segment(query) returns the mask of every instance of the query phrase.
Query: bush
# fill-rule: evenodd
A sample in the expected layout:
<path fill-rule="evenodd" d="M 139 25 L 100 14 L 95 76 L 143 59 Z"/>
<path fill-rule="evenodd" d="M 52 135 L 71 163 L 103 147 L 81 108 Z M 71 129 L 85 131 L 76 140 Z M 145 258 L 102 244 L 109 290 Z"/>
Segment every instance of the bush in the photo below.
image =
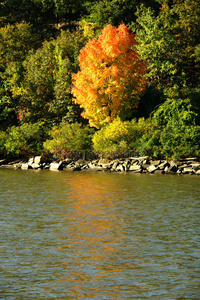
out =
<path fill-rule="evenodd" d="M 75 123 L 71 124 L 67 123 L 62 123 L 58 126 L 54 126 L 50 132 L 49 134 L 50 134 L 51 139 L 46 140 L 44 143 L 44 150 L 48 151 L 58 158 L 64 158 L 70 155 L 74 155 L 77 151 L 86 151 L 91 150 L 92 141 L 92 137 L 95 131 L 88 126 L 82 126 L 81 124 Z"/>
<path fill-rule="evenodd" d="M 194 109 L 189 98 L 183 99 L 167 99 L 157 110 L 153 115 L 153 119 L 157 121 L 160 129 L 159 142 L 160 144 L 158 150 L 161 155 L 167 158 L 174 158 L 178 159 L 183 158 L 189 156 L 195 156 L 199 154 L 200 140 L 200 126 L 196 125 L 197 114 Z"/>
<path fill-rule="evenodd" d="M 93 139 L 93 149 L 102 155 L 103 154 L 107 155 L 110 153 L 118 153 L 124 150 L 127 150 L 128 146 L 127 143 L 127 139 L 129 124 L 129 122 L 123 122 L 119 119 L 121 118 L 116 118 L 114 121 L 105 126 L 100 130 L 95 133 Z"/>
<path fill-rule="evenodd" d="M 21 125 L 16 127 L 15 126 L 11 127 L 9 131 L 8 132 L 7 139 L 5 140 L 5 144 L 6 154 L 13 157 L 28 157 L 33 155 L 40 154 L 42 150 L 42 143 L 44 134 L 43 127 L 43 123 L 35 123 L 33 124 L 29 123 L 25 123 Z"/>

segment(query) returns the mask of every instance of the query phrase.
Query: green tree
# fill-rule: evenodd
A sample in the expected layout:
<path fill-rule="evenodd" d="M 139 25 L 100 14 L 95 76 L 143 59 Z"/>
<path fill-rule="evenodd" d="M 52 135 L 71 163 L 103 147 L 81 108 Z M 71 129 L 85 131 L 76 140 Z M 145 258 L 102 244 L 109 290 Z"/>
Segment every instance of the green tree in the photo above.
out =
<path fill-rule="evenodd" d="M 23 62 L 29 50 L 37 45 L 37 39 L 32 32 L 32 27 L 28 24 L 24 22 L 20 23 L 13 25 L 8 24 L 7 26 L 0 28 L 0 119 L 3 129 L 9 125 L 16 124 L 17 120 L 17 115 L 19 107 L 19 96 L 21 89 L 21 82 L 23 78 Z"/>
<path fill-rule="evenodd" d="M 86 4 L 88 11 L 88 15 L 87 19 L 91 22 L 98 24 L 102 28 L 109 24 L 111 24 L 114 26 L 118 26 L 122 23 L 128 25 L 132 22 L 135 21 L 136 18 L 135 14 L 137 6 L 142 3 L 148 6 L 153 7 L 157 11 L 160 5 L 156 2 L 158 1 L 150 0 L 139 0 L 141 1 L 135 0 L 101 0 L 99 1 L 94 1 L 88 2 L 88 5 Z"/>
<path fill-rule="evenodd" d="M 80 108 L 72 102 L 71 87 L 71 75 L 78 70 L 78 64 L 77 60 L 80 49 L 84 46 L 84 38 L 77 32 L 71 33 L 68 31 L 62 31 L 60 36 L 56 39 L 44 43 L 42 48 L 41 48 L 36 51 L 29 54 L 24 63 L 25 72 L 24 76 L 23 87 L 21 94 L 21 107 L 25 112 L 24 117 L 25 117 L 24 121 L 28 120 L 34 122 L 38 120 L 43 120 L 55 125 L 64 119 L 72 122 L 80 120 Z"/>
<path fill-rule="evenodd" d="M 200 32 L 200 22 L 199 18 L 200 10 L 199 0 L 173 1 L 173 5 L 169 6 L 167 0 L 163 5 L 158 16 L 157 17 L 152 9 L 141 6 L 137 13 L 136 38 L 138 42 L 138 46 L 137 49 L 143 59 L 147 62 L 148 68 L 148 77 L 150 85 L 152 85 L 164 90 L 166 93 L 168 88 L 177 85 L 180 89 L 186 86 L 193 88 L 199 86 L 199 66 L 197 62 Z"/>

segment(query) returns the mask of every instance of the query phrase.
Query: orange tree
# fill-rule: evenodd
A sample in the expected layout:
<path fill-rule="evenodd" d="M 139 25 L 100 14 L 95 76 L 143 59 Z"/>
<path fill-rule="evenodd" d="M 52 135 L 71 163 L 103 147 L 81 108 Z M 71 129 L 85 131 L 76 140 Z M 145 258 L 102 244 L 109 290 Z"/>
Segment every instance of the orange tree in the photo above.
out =
<path fill-rule="evenodd" d="M 137 107 L 140 95 L 144 89 L 146 81 L 144 75 L 146 68 L 145 63 L 140 58 L 137 52 L 134 50 L 137 43 L 133 34 L 129 33 L 128 29 L 125 25 L 121 25 L 117 28 L 108 24 L 103 30 L 98 39 L 91 39 L 81 51 L 79 57 L 79 61 L 80 71 L 73 75 L 73 85 L 72 92 L 74 96 L 74 101 L 84 109 L 82 116 L 88 119 L 91 126 L 100 128 L 105 124 L 113 120 L 118 116 L 123 120 L 130 118 L 133 112 Z"/>

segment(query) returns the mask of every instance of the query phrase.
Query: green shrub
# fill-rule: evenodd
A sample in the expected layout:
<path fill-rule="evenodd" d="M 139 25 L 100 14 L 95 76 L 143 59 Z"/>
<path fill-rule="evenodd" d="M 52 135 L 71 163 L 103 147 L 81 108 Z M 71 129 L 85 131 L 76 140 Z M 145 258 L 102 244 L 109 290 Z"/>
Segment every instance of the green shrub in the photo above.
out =
<path fill-rule="evenodd" d="M 74 154 L 78 151 L 86 151 L 91 150 L 92 141 L 92 137 L 95 131 L 88 126 L 82 126 L 81 124 L 75 123 L 71 124 L 67 123 L 62 123 L 58 126 L 54 126 L 50 132 L 49 134 L 50 134 L 51 139 L 46 140 L 44 143 L 44 150 L 48 151 L 54 155 L 56 157 L 58 157 L 63 158 Z"/>
<path fill-rule="evenodd" d="M 153 119 L 157 121 L 160 129 L 159 138 L 159 145 L 158 150 L 159 154 L 167 158 L 172 158 L 176 159 L 183 158 L 189 156 L 195 156 L 199 154 L 200 142 L 200 126 L 196 125 L 197 114 L 194 109 L 189 98 L 183 99 L 168 99 L 154 112 Z"/>
<path fill-rule="evenodd" d="M 6 154 L 13 157 L 20 157 L 24 156 L 25 157 L 40 154 L 42 150 L 43 132 L 43 123 L 35 123 L 33 124 L 29 123 L 25 123 L 21 125 L 16 127 L 15 126 L 11 127 L 8 133 L 7 139 L 5 140 L 5 144 Z"/>
<path fill-rule="evenodd" d="M 107 155 L 110 153 L 118 153 L 122 150 L 127 150 L 128 147 L 127 142 L 127 138 L 129 131 L 129 122 L 123 122 L 119 119 L 121 118 L 116 118 L 114 121 L 105 126 L 100 130 L 95 133 L 93 139 L 93 146 L 94 150 L 101 154 L 105 154 Z"/>
<path fill-rule="evenodd" d="M 124 152 L 129 151 L 133 151 L 133 153 L 138 154 L 146 153 L 148 156 L 150 148 L 146 145 L 146 149 L 141 149 L 141 144 L 147 141 L 149 136 L 151 135 L 153 130 L 156 126 L 156 121 L 151 120 L 142 118 L 137 121 L 133 119 L 131 122 L 127 121 L 123 122 L 118 118 L 111 123 L 104 127 L 100 131 L 96 132 L 93 138 L 93 144 L 94 150 L 102 155 L 106 155 L 115 154 L 119 156 L 123 154 Z M 142 139 L 143 135 L 145 137 L 144 142 Z"/>

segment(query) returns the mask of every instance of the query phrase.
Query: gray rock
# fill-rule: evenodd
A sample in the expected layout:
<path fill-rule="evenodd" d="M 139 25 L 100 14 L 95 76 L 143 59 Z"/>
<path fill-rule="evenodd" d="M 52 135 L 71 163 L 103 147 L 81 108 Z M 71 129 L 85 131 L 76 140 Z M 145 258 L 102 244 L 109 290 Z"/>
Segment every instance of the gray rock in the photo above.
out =
<path fill-rule="evenodd" d="M 167 173 L 175 174 L 176 173 L 178 168 L 177 169 L 177 165 L 173 164 L 175 165 L 172 165 L 165 167 L 164 172 Z"/>
<path fill-rule="evenodd" d="M 158 166 L 158 167 L 160 170 L 164 170 L 165 168 L 170 166 L 169 162 L 165 161 L 163 162 L 161 162 Z"/>
<path fill-rule="evenodd" d="M 141 173 L 142 171 L 142 167 L 139 165 L 132 165 L 129 167 L 129 171 L 136 173 Z"/>
<path fill-rule="evenodd" d="M 57 163 L 53 162 L 55 163 L 51 163 L 49 169 L 49 170 L 54 171 L 62 170 L 63 168 L 61 165 L 61 163 Z"/>
<path fill-rule="evenodd" d="M 24 170 L 32 169 L 31 165 L 27 164 L 29 163 L 24 163 L 21 165 L 21 169 Z"/>
<path fill-rule="evenodd" d="M 151 165 L 156 166 L 160 165 L 161 163 L 161 161 L 159 160 L 155 161 L 150 161 Z"/>
<path fill-rule="evenodd" d="M 35 162 L 31 164 L 31 167 L 34 169 L 41 169 L 41 165 L 37 163 L 36 164 Z"/>
<path fill-rule="evenodd" d="M 120 172 L 124 172 L 125 170 L 122 164 L 120 162 L 115 169 L 115 171 Z"/>
<path fill-rule="evenodd" d="M 89 170 L 96 171 L 102 171 L 102 168 L 94 163 L 91 162 L 88 164 Z"/>
<path fill-rule="evenodd" d="M 192 164 L 192 166 L 193 170 L 197 171 L 200 170 L 200 164 L 198 163 L 194 163 L 196 164 Z"/>
<path fill-rule="evenodd" d="M 157 169 L 157 167 L 155 165 L 151 164 L 147 169 L 148 172 L 150 173 L 154 173 Z"/>
<path fill-rule="evenodd" d="M 115 162 L 114 160 L 112 166 L 111 171 L 115 171 L 119 163 L 119 160 L 116 160 Z"/>

